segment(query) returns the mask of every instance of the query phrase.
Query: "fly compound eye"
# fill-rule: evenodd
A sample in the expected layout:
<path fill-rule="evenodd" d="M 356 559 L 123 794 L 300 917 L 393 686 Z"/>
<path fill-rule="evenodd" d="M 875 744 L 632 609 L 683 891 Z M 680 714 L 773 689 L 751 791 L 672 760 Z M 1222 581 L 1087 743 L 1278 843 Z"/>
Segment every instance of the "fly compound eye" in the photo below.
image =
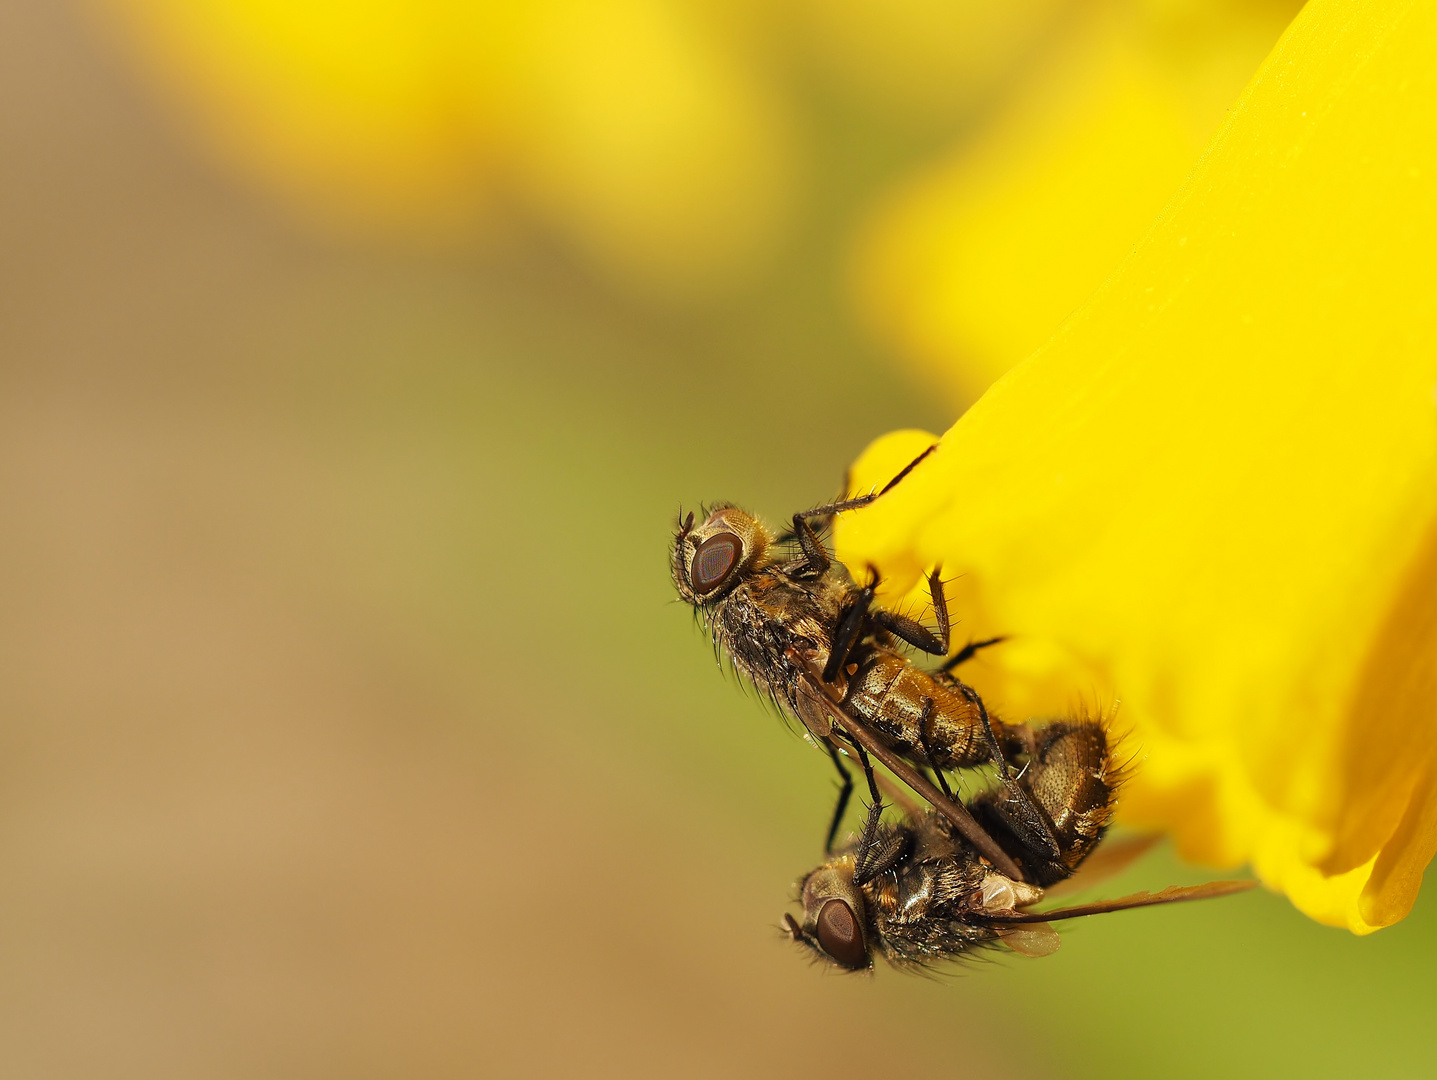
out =
<path fill-rule="evenodd" d="M 817 921 L 816 936 L 823 951 L 842 966 L 851 970 L 859 970 L 868 966 L 869 960 L 860 925 L 853 911 L 844 900 L 831 899 L 822 906 Z"/>
<path fill-rule="evenodd" d="M 730 574 L 737 562 L 742 550 L 742 542 L 734 533 L 720 532 L 706 539 L 696 548 L 691 565 L 691 581 L 694 592 L 699 595 L 706 595 L 716 590 Z"/>

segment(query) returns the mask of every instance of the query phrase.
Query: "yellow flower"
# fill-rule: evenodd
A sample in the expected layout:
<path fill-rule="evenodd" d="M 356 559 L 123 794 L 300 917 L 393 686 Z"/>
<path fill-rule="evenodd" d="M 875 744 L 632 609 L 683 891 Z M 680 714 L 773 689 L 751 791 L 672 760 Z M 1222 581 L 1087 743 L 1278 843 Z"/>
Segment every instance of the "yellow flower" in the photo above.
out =
<path fill-rule="evenodd" d="M 97 0 L 146 71 L 221 160 L 286 199 L 302 216 L 338 230 L 454 247 L 491 240 L 519 222 L 557 237 L 597 274 L 648 300 L 688 300 L 741 287 L 769 264 L 811 206 L 830 208 L 854 184 L 817 160 L 824 130 L 842 127 L 826 98 L 884 112 L 884 127 L 933 127 L 987 100 L 1070 0 L 921 0 L 737 4 L 708 0 L 525 0 Z M 836 84 L 815 95 L 813 82 Z"/>
<path fill-rule="evenodd" d="M 959 141 L 945 158 L 903 180 L 873 212 L 854 251 L 852 274 L 858 303 L 882 338 L 899 346 L 900 354 L 964 405 L 1037 347 L 1095 290 L 1138 240 L 1199 157 L 1228 108 L 1300 5 L 1290 0 L 1264 4 L 1175 0 L 1120 0 L 1082 5 L 1052 47 L 1034 63 L 1034 75 L 976 136 Z"/>
<path fill-rule="evenodd" d="M 1259 877 L 1317 920 L 1367 933 L 1407 914 L 1437 843 L 1437 298 L 1437 6 L 1405 0 L 1312 0 L 1264 63 L 1198 167 L 1129 260 L 1045 347 L 1002 379 L 943 437 L 941 449 L 884 499 L 839 524 L 838 553 L 851 564 L 874 563 L 889 576 L 890 600 L 910 591 L 925 568 L 942 563 L 967 635 L 1014 634 L 975 664 L 974 680 L 1010 713 L 1030 714 L 1117 700 L 1139 762 L 1121 808 L 1128 822 L 1170 830 L 1184 856 L 1217 866 L 1251 863 Z M 887 480 L 930 436 L 902 431 L 876 442 L 853 469 L 856 489 Z"/>
<path fill-rule="evenodd" d="M 800 45 L 794 52 L 811 55 L 840 92 L 855 99 L 865 112 L 881 114 L 884 126 L 952 126 L 953 119 L 981 111 L 986 99 L 1005 93 L 1031 75 L 1044 40 L 1064 31 L 1074 8 L 1090 0 L 1008 0 L 997 4 L 980 0 L 784 0 Z"/>
<path fill-rule="evenodd" d="M 514 216 L 538 221 L 567 238 L 579 255 L 613 278 L 640 291 L 698 294 L 745 271 L 771 247 L 789 213 L 796 171 L 790 105 L 730 41 L 733 17 L 656 0 L 607 0 L 601 5 L 542 0 L 511 4 L 486 0 L 103 0 L 114 25 L 219 157 L 288 199 L 302 214 L 338 228 L 457 246 L 488 236 Z"/>

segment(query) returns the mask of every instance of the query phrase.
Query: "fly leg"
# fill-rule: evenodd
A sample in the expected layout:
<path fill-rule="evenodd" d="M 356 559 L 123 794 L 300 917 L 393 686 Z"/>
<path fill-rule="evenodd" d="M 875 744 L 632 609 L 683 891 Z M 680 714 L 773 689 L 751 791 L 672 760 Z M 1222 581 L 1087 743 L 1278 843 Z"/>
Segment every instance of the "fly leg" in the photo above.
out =
<path fill-rule="evenodd" d="M 880 837 L 879 832 L 882 806 L 875 803 L 870 810 L 856 858 L 853 879 L 854 886 L 861 886 L 873 880 L 899 862 L 907 852 L 909 841 L 908 835 L 892 830 L 887 837 Z"/>
<path fill-rule="evenodd" d="M 995 729 L 980 696 L 970 687 L 955 680 L 957 689 L 977 709 L 982 723 L 983 733 L 1007 796 L 1000 804 L 995 802 L 995 807 L 1018 840 L 1026 847 L 1050 862 L 1061 859 L 1061 849 L 1050 818 L 1029 792 L 1018 783 L 1003 752 Z"/>
<path fill-rule="evenodd" d="M 830 566 L 832 558 L 818 533 L 810 523 L 810 519 L 826 519 L 844 511 L 865 506 L 879 496 L 871 494 L 837 502 L 793 514 L 791 536 L 798 544 L 804 556 L 808 573 L 820 577 Z"/>
<path fill-rule="evenodd" d="M 933 655 L 946 654 L 950 644 L 950 618 L 940 573 L 942 568 L 935 568 L 928 579 L 934 614 L 938 625 L 937 635 L 914 620 L 882 610 L 874 612 L 873 621 L 912 646 Z M 971 641 L 940 666 L 936 671 L 946 674 L 971 659 L 981 650 L 1006 640 L 1006 636 L 996 636 L 979 641 Z"/>
<path fill-rule="evenodd" d="M 857 744 L 853 744 L 868 784 L 871 800 L 868 816 L 856 854 L 856 866 L 862 868 L 872 865 L 881 853 L 874 851 L 878 826 L 884 807 L 882 797 L 872 765 L 864 749 Z M 831 854 L 833 850 L 833 842 L 853 789 L 852 775 L 843 764 L 838 748 L 833 741 L 828 741 L 827 747 L 836 768 L 839 772 L 842 783 L 834 815 L 831 822 L 825 846 L 826 853 Z"/>
<path fill-rule="evenodd" d="M 840 736 L 855 747 L 875 756 L 900 780 L 944 817 L 991 864 L 1013 880 L 1024 880 L 1023 871 L 1008 853 L 978 823 L 965 805 L 945 797 L 922 773 L 889 748 L 860 721 L 856 720 L 843 706 L 834 688 L 822 680 L 820 671 L 814 666 L 811 654 L 791 645 L 785 649 L 785 656 L 801 675 L 805 698 L 825 712 L 832 726 L 831 736 Z M 865 768 L 871 791 L 876 784 L 870 770 Z"/>
<path fill-rule="evenodd" d="M 841 509 L 849 509 L 864 505 L 875 500 L 895 487 L 921 463 L 930 455 L 938 449 L 939 443 L 934 443 L 926 448 L 885 484 L 883 488 L 875 493 L 871 492 L 866 495 L 844 501 L 850 505 L 845 505 Z"/>
<path fill-rule="evenodd" d="M 930 749 L 927 736 L 933 713 L 934 703 L 932 698 L 924 698 L 917 726 L 918 747 L 924 758 L 932 769 L 938 785 L 945 797 L 952 800 L 953 796 L 943 771 L 934 758 Z"/>
<path fill-rule="evenodd" d="M 854 747 L 857 753 L 867 781 L 872 802 L 861 838 L 855 854 L 854 884 L 860 886 L 873 879 L 895 864 L 904 854 L 908 840 L 899 833 L 882 839 L 879 834 L 880 822 L 884 806 L 873 768 L 863 747 L 855 742 Z"/>
<path fill-rule="evenodd" d="M 843 613 L 835 632 L 829 657 L 823 672 L 823 681 L 831 683 L 836 679 L 854 645 L 866 632 L 871 624 L 878 625 L 903 640 L 926 652 L 939 655 L 946 653 L 949 646 L 949 618 L 939 569 L 935 569 L 928 579 L 939 631 L 936 635 L 914 619 L 872 607 L 879 578 L 876 570 L 870 568 L 870 581 L 857 598 Z"/>
<path fill-rule="evenodd" d="M 815 576 L 821 576 L 830 566 L 832 558 L 814 527 L 810 523 L 811 519 L 828 519 L 841 512 L 862 507 L 874 501 L 883 492 L 835 502 L 793 514 L 791 536 L 798 544 L 804 556 L 808 572 Z"/>
<path fill-rule="evenodd" d="M 874 770 L 866 752 L 860 744 L 854 743 L 854 748 L 857 753 L 868 786 L 873 808 L 881 809 L 882 797 L 875 775 Z"/>
<path fill-rule="evenodd" d="M 792 536 L 798 543 L 810 570 L 817 577 L 827 570 L 831 562 L 831 557 L 813 528 L 809 523 L 811 519 L 827 519 L 839 513 L 868 505 L 893 488 L 937 448 L 937 442 L 927 448 L 906 466 L 879 491 L 838 501 L 794 514 L 792 521 Z"/>
<path fill-rule="evenodd" d="M 1006 640 L 1006 636 L 996 636 L 982 641 L 970 642 L 940 666 L 939 671 L 945 673 L 950 672 L 962 664 L 973 658 L 980 650 L 1002 642 Z"/>
<path fill-rule="evenodd" d="M 847 660 L 850 651 L 867 627 L 876 584 L 876 573 L 872 582 L 860 592 L 858 598 L 844 611 L 835 630 L 828 660 L 821 676 L 825 682 L 832 683 L 837 677 Z"/>
<path fill-rule="evenodd" d="M 872 622 L 912 645 L 931 654 L 943 655 L 949 647 L 950 625 L 940 572 L 936 567 L 929 577 L 929 584 L 935 615 L 939 628 L 937 635 L 911 618 L 872 607 L 879 578 L 876 569 L 870 567 L 870 581 L 842 616 L 835 633 L 829 658 L 823 672 L 825 682 L 833 682 L 845 663 L 853 646 L 866 631 Z"/>
<path fill-rule="evenodd" d="M 938 630 L 936 634 L 914 619 L 881 609 L 873 611 L 872 621 L 876 624 L 912 646 L 932 655 L 946 655 L 950 639 L 950 620 L 941 577 L 941 568 L 935 568 L 928 577 L 929 589 Z"/>
<path fill-rule="evenodd" d="M 825 745 L 839 774 L 841 784 L 833 815 L 826 837 L 824 849 L 826 854 L 832 854 L 834 841 L 841 823 L 853 790 L 853 782 L 850 772 L 843 764 L 840 753 L 832 741 L 826 741 Z"/>

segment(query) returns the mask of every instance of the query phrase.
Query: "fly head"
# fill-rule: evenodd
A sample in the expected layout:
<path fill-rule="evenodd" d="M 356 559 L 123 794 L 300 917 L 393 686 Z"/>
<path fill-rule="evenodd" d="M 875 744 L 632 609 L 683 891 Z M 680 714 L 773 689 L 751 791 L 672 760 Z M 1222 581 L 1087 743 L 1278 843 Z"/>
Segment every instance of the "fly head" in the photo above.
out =
<path fill-rule="evenodd" d="M 703 521 L 696 524 L 692 512 L 679 522 L 671 551 L 671 571 L 679 596 L 696 608 L 711 605 L 729 593 L 747 573 L 761 566 L 773 540 L 768 528 L 757 518 L 736 507 L 722 503 L 706 515 Z"/>

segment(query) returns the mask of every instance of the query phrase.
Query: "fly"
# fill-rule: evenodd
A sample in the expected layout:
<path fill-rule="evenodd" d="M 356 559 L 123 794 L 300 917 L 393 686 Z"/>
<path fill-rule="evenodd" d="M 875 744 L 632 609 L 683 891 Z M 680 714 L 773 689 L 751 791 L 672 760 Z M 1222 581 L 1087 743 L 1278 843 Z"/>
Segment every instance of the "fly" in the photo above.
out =
<path fill-rule="evenodd" d="M 843 759 L 845 745 L 857 755 L 875 805 L 882 802 L 868 755 L 873 754 L 941 813 L 976 851 L 1015 881 L 1045 876 L 1065 858 L 1046 812 L 1019 782 L 1011 763 L 1034 754 L 1039 734 L 1026 724 L 1009 724 L 990 714 L 978 694 L 953 673 L 957 666 L 1000 639 L 972 642 L 934 671 L 922 669 L 899 650 L 904 645 L 932 656 L 945 656 L 950 648 L 950 622 L 940 572 L 936 567 L 927 578 L 937 630 L 876 604 L 877 572 L 870 569 L 862 585 L 826 548 L 819 531 L 837 514 L 865 507 L 897 485 L 936 449 L 934 445 L 909 464 L 881 490 L 793 514 L 790 531 L 778 535 L 760 519 L 729 503 L 716 504 L 699 522 L 692 513 L 680 520 L 670 552 L 671 573 L 679 595 L 700 614 L 715 642 L 741 672 L 796 717 L 827 750 L 842 780 L 824 848 L 830 852 L 854 785 Z M 1005 796 L 1001 812 L 1008 831 L 1020 839 L 1013 852 L 995 841 L 950 790 L 945 773 L 992 763 Z"/>
<path fill-rule="evenodd" d="M 1221 881 L 1040 912 L 1031 909 L 1045 899 L 1042 885 L 1014 879 L 980 859 L 978 851 L 940 815 L 911 808 L 900 823 L 884 823 L 875 806 L 859 840 L 836 852 L 800 881 L 801 920 L 785 913 L 784 924 L 791 937 L 826 961 L 850 971 L 871 969 L 876 955 L 898 968 L 919 968 L 1000 944 L 1029 957 L 1055 952 L 1060 942 L 1049 922 L 1131 908 L 1229 895 L 1253 887 L 1251 881 Z M 1055 822 L 1064 864 L 1076 869 L 1102 840 L 1121 775 L 1113 766 L 1103 726 L 1092 721 L 1058 721 L 1042 729 L 1035 755 L 1018 782 Z M 1003 797 L 992 793 L 975 798 L 968 808 L 976 818 L 997 823 L 993 835 L 1020 854 L 1023 844 L 1003 829 L 994 802 Z"/>

